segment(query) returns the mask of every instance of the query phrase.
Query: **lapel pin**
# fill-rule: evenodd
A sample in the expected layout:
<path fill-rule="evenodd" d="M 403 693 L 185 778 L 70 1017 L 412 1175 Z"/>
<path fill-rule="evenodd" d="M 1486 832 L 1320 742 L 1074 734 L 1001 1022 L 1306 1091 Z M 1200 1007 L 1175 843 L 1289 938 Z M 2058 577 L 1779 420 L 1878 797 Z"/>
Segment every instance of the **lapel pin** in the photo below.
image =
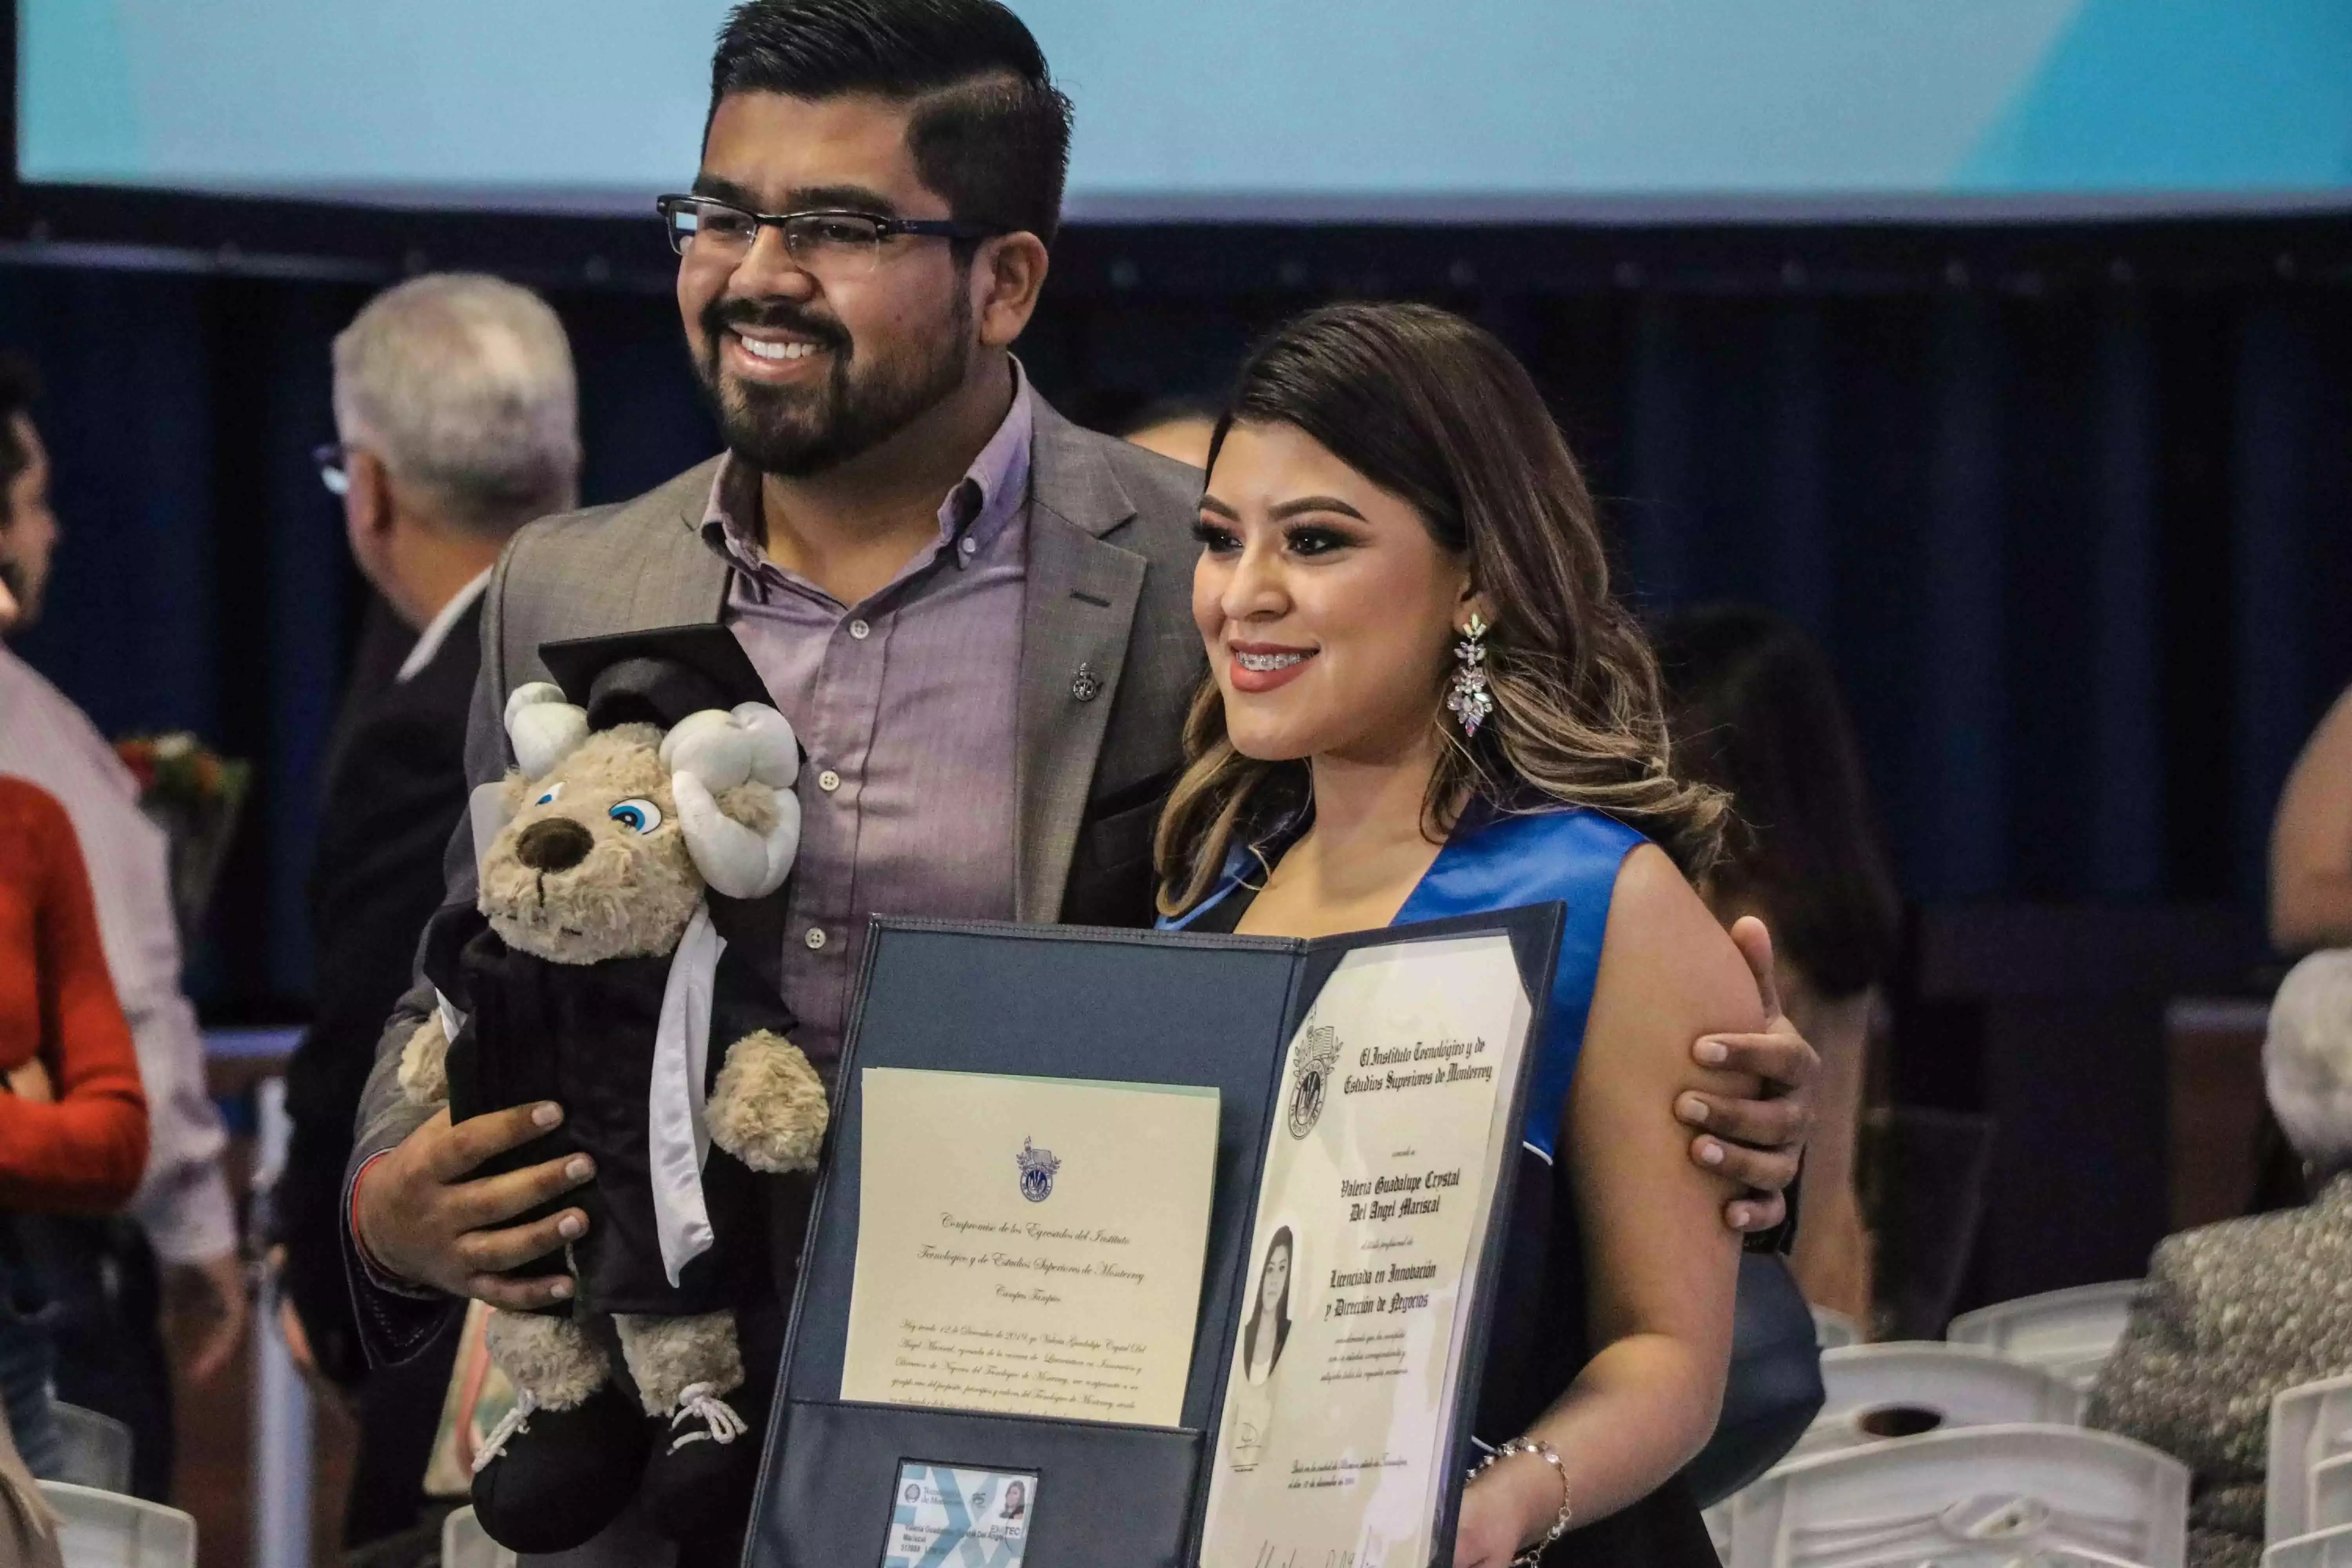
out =
<path fill-rule="evenodd" d="M 1072 698 L 1080 702 L 1090 702 L 1100 693 L 1102 683 L 1089 663 L 1082 662 L 1074 675 L 1070 687 Z"/>

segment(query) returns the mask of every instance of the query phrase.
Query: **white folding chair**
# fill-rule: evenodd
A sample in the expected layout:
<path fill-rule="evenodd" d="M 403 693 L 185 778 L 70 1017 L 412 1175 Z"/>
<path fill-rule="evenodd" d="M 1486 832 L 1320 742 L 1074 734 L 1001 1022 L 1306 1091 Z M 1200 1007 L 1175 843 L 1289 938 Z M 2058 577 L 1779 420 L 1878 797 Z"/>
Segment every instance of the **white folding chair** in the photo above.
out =
<path fill-rule="evenodd" d="M 192 1568 L 195 1561 L 196 1528 L 194 1520 L 185 1512 L 121 1494 L 61 1482 L 41 1481 L 40 1491 L 60 1521 L 59 1542 L 65 1568 Z"/>
<path fill-rule="evenodd" d="M 2306 1533 L 2268 1545 L 2262 1559 L 2263 1568 L 2352 1568 L 2352 1526 Z"/>
<path fill-rule="evenodd" d="M 1783 1465 L 1734 1498 L 1727 1568 L 1910 1568 L 1931 1562 L 1938 1568 L 1996 1568 L 2025 1560 L 2181 1568 L 2185 1554 L 2189 1472 L 2177 1459 L 2124 1437 L 2076 1428 L 2006 1426 L 1971 1428 L 1828 1454 Z"/>
<path fill-rule="evenodd" d="M 59 1401 L 52 1405 L 64 1446 L 58 1479 L 105 1491 L 128 1492 L 131 1487 L 134 1444 L 131 1427 L 115 1418 Z"/>
<path fill-rule="evenodd" d="M 1896 1342 L 1824 1351 L 1820 1361 L 1826 1400 L 1814 1421 L 1791 1451 L 1791 1459 L 1929 1432 L 1992 1425 L 2078 1426 L 2083 1397 L 2073 1386 L 2049 1373 L 2009 1360 L 1990 1350 L 1930 1342 Z"/>
<path fill-rule="evenodd" d="M 470 1505 L 454 1510 L 444 1519 L 441 1542 L 441 1568 L 517 1568 L 517 1554 L 490 1539 L 480 1526 L 474 1509 Z"/>
<path fill-rule="evenodd" d="M 2141 1282 L 2136 1280 L 2090 1285 L 2054 1291 L 1986 1307 L 1954 1318 L 1947 1331 L 1947 1342 L 1986 1347 L 2023 1363 L 2045 1368 L 2086 1391 L 2121 1338 Z"/>
<path fill-rule="evenodd" d="M 2352 1375 L 2300 1385 L 2279 1393 L 2272 1401 L 2268 1432 L 2265 1542 L 2273 1545 L 2320 1530 L 2314 1517 L 2314 1471 L 2326 1461 L 2352 1453 Z"/>
<path fill-rule="evenodd" d="M 2307 1533 L 2315 1533 L 2352 1525 L 2352 1453 L 2326 1460 L 2312 1468 L 2309 1473 L 2310 1514 Z"/>
<path fill-rule="evenodd" d="M 1851 1317 L 1816 1305 L 1811 1311 L 1817 1332 L 1817 1345 L 1823 1351 L 1849 1346 L 1860 1342 L 1862 1336 L 1858 1324 Z"/>

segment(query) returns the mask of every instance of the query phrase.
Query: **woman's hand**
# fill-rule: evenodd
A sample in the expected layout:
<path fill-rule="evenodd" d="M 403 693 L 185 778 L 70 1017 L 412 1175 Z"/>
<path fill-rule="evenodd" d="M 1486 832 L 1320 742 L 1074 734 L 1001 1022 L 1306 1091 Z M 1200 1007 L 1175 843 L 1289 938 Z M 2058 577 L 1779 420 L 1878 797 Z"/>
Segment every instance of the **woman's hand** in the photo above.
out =
<path fill-rule="evenodd" d="M 1529 1544 L 1542 1538 L 1557 1518 L 1562 1499 L 1559 1471 L 1549 1462 L 1533 1455 L 1513 1454 L 1487 1468 L 1465 1490 L 1458 1520 L 1454 1568 L 1504 1568 Z"/>

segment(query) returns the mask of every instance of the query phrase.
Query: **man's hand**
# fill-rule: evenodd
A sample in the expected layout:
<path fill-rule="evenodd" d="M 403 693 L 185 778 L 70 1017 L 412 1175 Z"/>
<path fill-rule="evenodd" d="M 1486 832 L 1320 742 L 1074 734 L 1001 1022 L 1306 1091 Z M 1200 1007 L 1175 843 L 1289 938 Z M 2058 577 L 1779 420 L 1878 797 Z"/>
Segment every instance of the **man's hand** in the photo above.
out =
<path fill-rule="evenodd" d="M 168 1265 L 163 1282 L 164 1300 L 172 1328 L 168 1342 L 186 1352 L 185 1373 L 191 1384 L 208 1383 L 233 1361 L 243 1342 L 249 1315 L 247 1273 L 242 1259 L 233 1250 L 208 1260 Z"/>
<path fill-rule="evenodd" d="M 446 1107 L 362 1172 L 353 1201 L 359 1241 L 372 1261 L 402 1279 L 509 1309 L 529 1310 L 570 1298 L 573 1281 L 562 1272 L 520 1280 L 504 1273 L 554 1253 L 588 1228 L 585 1212 L 572 1207 L 525 1226 L 506 1223 L 592 1179 L 593 1163 L 585 1154 L 564 1155 L 522 1170 L 478 1179 L 468 1176 L 483 1162 L 540 1137 L 562 1122 L 561 1108 L 545 1102 L 484 1114 L 453 1126 Z"/>
<path fill-rule="evenodd" d="M 1821 1058 L 1784 1014 L 1778 993 L 1771 941 L 1762 921 L 1745 915 L 1730 928 L 1730 935 L 1753 972 L 1767 1020 L 1763 1033 L 1704 1037 L 1694 1045 L 1694 1058 L 1702 1065 L 1762 1079 L 1764 1099 L 1736 1100 L 1689 1089 L 1676 1098 L 1675 1113 L 1685 1124 L 1707 1130 L 1691 1142 L 1691 1158 L 1704 1168 L 1727 1176 L 1748 1190 L 1726 1206 L 1726 1224 L 1743 1234 L 1769 1230 L 1781 1223 L 1787 1213 L 1785 1190 L 1796 1179 L 1811 1121 L 1812 1086 Z"/>

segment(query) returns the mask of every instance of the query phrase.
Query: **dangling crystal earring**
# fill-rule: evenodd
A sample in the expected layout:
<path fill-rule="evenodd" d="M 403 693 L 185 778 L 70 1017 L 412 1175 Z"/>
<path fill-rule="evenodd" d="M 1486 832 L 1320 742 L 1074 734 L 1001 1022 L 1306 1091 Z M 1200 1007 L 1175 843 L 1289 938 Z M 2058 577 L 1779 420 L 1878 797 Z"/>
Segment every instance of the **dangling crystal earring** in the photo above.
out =
<path fill-rule="evenodd" d="M 1454 648 L 1459 666 L 1451 679 L 1444 705 L 1460 724 L 1465 738 L 1472 738 L 1493 711 L 1494 703 L 1484 666 L 1486 654 L 1484 639 L 1489 628 L 1480 616 L 1474 613 Z"/>

